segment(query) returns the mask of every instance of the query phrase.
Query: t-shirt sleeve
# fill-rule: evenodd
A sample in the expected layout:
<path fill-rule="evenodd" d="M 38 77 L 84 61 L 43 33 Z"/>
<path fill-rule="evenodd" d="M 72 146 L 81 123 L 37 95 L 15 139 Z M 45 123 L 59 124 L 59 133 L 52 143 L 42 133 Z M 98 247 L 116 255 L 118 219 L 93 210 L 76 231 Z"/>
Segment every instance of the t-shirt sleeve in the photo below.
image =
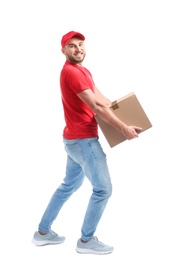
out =
<path fill-rule="evenodd" d="M 93 89 L 94 83 L 92 79 L 91 74 L 89 76 L 85 74 L 82 70 L 76 69 L 71 69 L 73 70 L 69 70 L 65 78 L 65 82 L 68 86 L 69 87 L 77 94 L 82 91 L 88 89 L 94 90 Z"/>

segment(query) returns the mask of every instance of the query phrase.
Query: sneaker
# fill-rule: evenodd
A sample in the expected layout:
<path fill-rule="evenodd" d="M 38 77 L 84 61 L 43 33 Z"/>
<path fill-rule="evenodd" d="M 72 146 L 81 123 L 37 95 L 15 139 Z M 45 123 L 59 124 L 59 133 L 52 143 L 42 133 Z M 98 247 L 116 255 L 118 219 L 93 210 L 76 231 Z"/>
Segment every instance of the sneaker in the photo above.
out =
<path fill-rule="evenodd" d="M 34 236 L 32 240 L 32 243 L 36 245 L 37 246 L 42 246 L 52 244 L 59 244 L 64 242 L 65 238 L 66 237 L 60 236 L 58 236 L 55 232 L 51 231 L 48 233 L 44 235 L 41 235 L 38 231 L 34 233 Z"/>
<path fill-rule="evenodd" d="M 96 254 L 100 254 L 100 255 L 112 253 L 112 252 L 114 248 L 111 246 L 106 245 L 101 242 L 96 238 L 98 237 L 93 236 L 89 241 L 84 243 L 80 241 L 82 240 L 80 239 L 78 240 L 77 245 L 76 251 L 79 253 L 83 253 L 87 254 L 85 253 Z"/>

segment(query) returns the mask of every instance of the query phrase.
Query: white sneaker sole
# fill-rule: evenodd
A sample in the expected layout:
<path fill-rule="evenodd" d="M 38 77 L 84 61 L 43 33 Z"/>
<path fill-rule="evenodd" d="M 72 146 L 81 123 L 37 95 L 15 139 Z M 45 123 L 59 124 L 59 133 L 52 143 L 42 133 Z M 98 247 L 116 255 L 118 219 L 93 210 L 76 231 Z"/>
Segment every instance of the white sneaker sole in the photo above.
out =
<path fill-rule="evenodd" d="M 105 251 L 97 251 L 89 249 L 77 248 L 76 247 L 76 251 L 79 253 L 84 254 L 95 254 L 102 255 L 109 254 L 113 252 L 113 250 Z"/>
<path fill-rule="evenodd" d="M 34 244 L 37 246 L 51 245 L 54 244 L 60 244 L 64 242 L 64 240 L 62 241 L 52 241 L 48 240 L 40 241 L 33 239 L 32 242 Z"/>

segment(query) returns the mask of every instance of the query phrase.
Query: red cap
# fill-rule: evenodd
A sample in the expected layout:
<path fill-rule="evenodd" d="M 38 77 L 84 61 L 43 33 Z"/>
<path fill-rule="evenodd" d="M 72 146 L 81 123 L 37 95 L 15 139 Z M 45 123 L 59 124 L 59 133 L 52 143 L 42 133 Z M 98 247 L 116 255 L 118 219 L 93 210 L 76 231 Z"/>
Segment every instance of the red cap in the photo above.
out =
<path fill-rule="evenodd" d="M 61 44 L 61 45 L 63 49 L 65 45 L 69 42 L 71 38 L 75 37 L 79 37 L 83 40 L 85 40 L 85 38 L 81 33 L 73 31 L 71 31 L 69 32 L 62 37 Z"/>

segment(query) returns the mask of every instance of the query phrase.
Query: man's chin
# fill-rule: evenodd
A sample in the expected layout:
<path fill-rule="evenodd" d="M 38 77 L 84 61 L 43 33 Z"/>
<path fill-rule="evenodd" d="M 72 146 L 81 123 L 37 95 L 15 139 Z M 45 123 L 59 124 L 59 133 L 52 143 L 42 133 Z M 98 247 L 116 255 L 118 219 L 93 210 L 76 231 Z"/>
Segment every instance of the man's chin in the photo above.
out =
<path fill-rule="evenodd" d="M 81 62 L 85 59 L 82 57 L 77 58 L 76 59 L 75 58 L 76 62 Z"/>

